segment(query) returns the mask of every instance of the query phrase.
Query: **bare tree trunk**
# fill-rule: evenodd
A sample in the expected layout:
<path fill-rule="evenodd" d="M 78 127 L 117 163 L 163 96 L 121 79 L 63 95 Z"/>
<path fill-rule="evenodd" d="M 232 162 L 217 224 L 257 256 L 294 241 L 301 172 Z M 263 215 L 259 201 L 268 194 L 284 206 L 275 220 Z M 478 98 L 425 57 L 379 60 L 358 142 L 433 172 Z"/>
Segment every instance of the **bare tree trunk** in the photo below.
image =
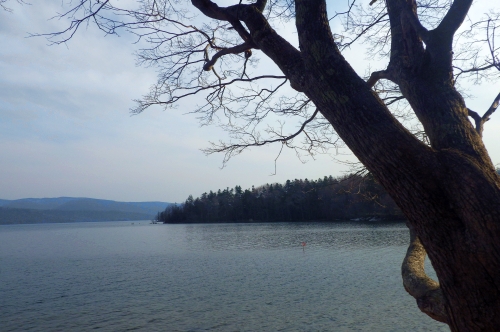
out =
<path fill-rule="evenodd" d="M 467 118 L 467 112 L 463 100 L 446 79 L 438 84 L 436 76 L 426 80 L 416 75 L 399 78 L 404 92 L 430 136 L 432 147 L 427 147 L 412 136 L 395 120 L 378 99 L 357 76 L 336 49 L 325 15 L 324 1 L 297 1 L 297 25 L 300 43 L 308 78 L 305 91 L 362 163 L 376 176 L 405 214 L 428 253 L 439 279 L 447 316 L 447 322 L 453 331 L 499 331 L 500 324 L 500 180 L 479 136 Z"/>
<path fill-rule="evenodd" d="M 391 58 L 387 69 L 372 76 L 368 84 L 359 77 L 339 52 L 330 29 L 325 0 L 295 0 L 296 20 L 300 51 L 294 48 L 271 28 L 262 14 L 266 1 L 257 1 L 255 5 L 221 8 L 208 0 L 192 0 L 193 4 L 204 14 L 212 18 L 232 22 L 236 17 L 245 23 L 247 29 L 238 30 L 246 44 L 248 40 L 275 62 L 290 81 L 292 87 L 308 96 L 350 149 L 385 188 L 407 217 L 418 241 L 413 243 L 416 249 L 421 243 L 427 252 L 439 279 L 439 288 L 420 275 L 414 274 L 415 278 L 427 284 L 422 290 L 407 284 L 408 288 L 420 303 L 420 308 L 435 319 L 447 322 L 453 331 L 500 331 L 500 178 L 496 172 L 480 136 L 468 119 L 469 112 L 461 96 L 454 88 L 452 65 L 452 45 L 453 35 L 467 15 L 472 0 L 455 0 L 449 11 L 435 30 L 427 31 L 416 18 L 416 2 L 412 0 L 386 0 L 391 28 Z M 432 146 L 425 145 L 411 134 L 398 122 L 371 88 L 376 80 L 382 78 L 389 79 L 398 85 L 424 127 Z M 243 28 L 234 24 L 235 29 Z"/>

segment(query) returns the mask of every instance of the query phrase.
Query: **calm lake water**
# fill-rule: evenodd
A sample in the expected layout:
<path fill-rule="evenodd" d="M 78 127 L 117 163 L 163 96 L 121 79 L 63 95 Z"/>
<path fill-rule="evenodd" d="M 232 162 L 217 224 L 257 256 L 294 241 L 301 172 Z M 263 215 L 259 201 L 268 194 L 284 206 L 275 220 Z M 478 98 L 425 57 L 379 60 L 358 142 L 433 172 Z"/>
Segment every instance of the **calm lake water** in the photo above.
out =
<path fill-rule="evenodd" d="M 400 266 L 406 250 L 408 232 L 403 224 L 309 223 L 174 225 L 155 225 L 145 222 L 115 222 L 0 226 L 0 331 L 214 331 L 450 331 L 445 325 L 435 322 L 419 311 L 414 301 L 403 289 L 400 274 Z M 304 251 L 301 244 L 304 240 L 307 244 Z"/>

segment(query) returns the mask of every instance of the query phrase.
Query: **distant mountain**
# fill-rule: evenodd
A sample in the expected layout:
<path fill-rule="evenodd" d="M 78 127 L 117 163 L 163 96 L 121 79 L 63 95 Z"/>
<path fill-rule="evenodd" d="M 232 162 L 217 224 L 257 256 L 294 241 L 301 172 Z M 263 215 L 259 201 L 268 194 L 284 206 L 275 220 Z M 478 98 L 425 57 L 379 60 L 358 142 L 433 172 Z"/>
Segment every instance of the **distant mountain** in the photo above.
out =
<path fill-rule="evenodd" d="M 14 200 L 2 200 L 4 203 L 0 202 L 0 206 L 9 208 L 28 209 L 36 209 L 45 210 L 56 209 L 60 206 L 73 200 L 79 200 L 83 198 L 62 197 L 57 198 L 29 198 Z"/>
<path fill-rule="evenodd" d="M 9 203 L 12 201 L 1 199 L 0 200 L 0 207 L 1 207 L 5 204 Z"/>
<path fill-rule="evenodd" d="M 0 200 L 0 224 L 37 223 L 64 222 L 93 221 L 138 220 L 145 220 L 154 218 L 159 211 L 162 211 L 172 203 L 164 202 L 122 202 L 88 198 L 60 197 L 58 198 L 30 198 L 14 200 Z"/>

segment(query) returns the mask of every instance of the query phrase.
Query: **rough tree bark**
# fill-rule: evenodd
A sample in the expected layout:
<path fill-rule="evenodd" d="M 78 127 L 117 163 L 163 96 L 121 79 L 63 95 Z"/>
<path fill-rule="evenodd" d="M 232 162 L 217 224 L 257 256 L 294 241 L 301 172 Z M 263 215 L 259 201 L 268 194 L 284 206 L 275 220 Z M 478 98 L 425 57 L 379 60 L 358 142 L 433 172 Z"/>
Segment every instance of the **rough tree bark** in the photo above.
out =
<path fill-rule="evenodd" d="M 292 87 L 308 96 L 356 156 L 382 184 L 407 216 L 411 227 L 427 251 L 440 282 L 430 287 L 441 292 L 445 309 L 426 305 L 431 317 L 447 323 L 453 331 L 500 331 L 500 181 L 479 134 L 468 119 L 468 110 L 463 99 L 454 86 L 452 67 L 452 37 L 468 13 L 472 0 L 455 0 L 447 14 L 436 29 L 428 31 L 420 23 L 416 15 L 416 3 L 412 0 L 386 0 L 391 27 L 391 53 L 390 62 L 386 70 L 376 73 L 368 84 L 357 75 L 338 50 L 329 26 L 325 0 L 295 0 L 296 20 L 300 50 L 294 48 L 271 28 L 262 13 L 266 1 L 222 8 L 208 0 L 192 0 L 193 4 L 205 15 L 218 20 L 244 22 L 244 42 L 253 44 L 275 62 L 290 81 Z M 429 137 L 430 146 L 426 146 L 407 131 L 392 115 L 371 87 L 376 79 L 388 79 L 398 84 L 404 96 L 409 102 Z"/>

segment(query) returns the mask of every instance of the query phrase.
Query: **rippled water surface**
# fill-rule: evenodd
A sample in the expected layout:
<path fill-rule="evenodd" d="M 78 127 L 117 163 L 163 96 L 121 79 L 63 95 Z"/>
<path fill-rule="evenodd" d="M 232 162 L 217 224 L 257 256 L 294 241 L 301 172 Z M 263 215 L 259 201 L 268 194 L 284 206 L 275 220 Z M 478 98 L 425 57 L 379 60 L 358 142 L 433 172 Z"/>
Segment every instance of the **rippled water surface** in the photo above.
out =
<path fill-rule="evenodd" d="M 433 321 L 418 310 L 414 301 L 403 289 L 400 274 L 400 265 L 405 252 L 408 234 L 403 224 L 314 223 L 155 225 L 145 222 L 121 222 L 0 226 L 0 331 L 239 331 L 450 331 L 445 325 Z M 303 250 L 301 242 L 308 243 Z"/>

